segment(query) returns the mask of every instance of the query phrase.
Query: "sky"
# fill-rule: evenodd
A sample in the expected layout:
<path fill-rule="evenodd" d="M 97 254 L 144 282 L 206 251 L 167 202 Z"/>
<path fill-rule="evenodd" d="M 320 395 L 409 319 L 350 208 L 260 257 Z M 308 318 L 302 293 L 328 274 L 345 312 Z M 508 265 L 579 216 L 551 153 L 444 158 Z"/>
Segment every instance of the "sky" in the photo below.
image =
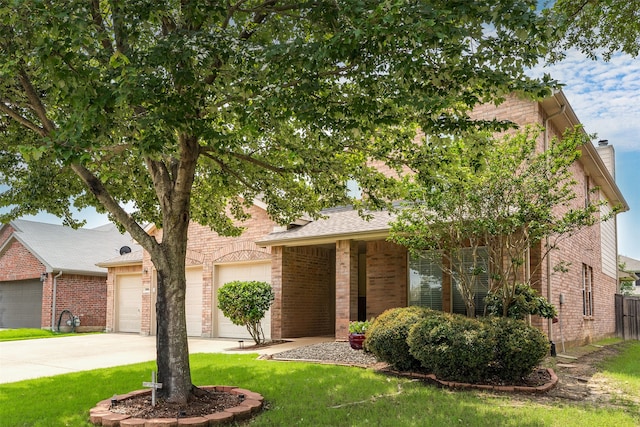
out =
<path fill-rule="evenodd" d="M 618 248 L 620 254 L 640 260 L 640 59 L 621 54 L 616 55 L 608 62 L 591 60 L 578 52 L 569 52 L 565 60 L 552 66 L 532 70 L 533 76 L 545 72 L 564 84 L 563 91 L 587 133 L 597 135 L 594 142 L 600 139 L 607 139 L 614 148 L 616 155 L 616 180 L 631 210 L 618 215 Z M 92 210 L 86 210 L 79 213 L 79 217 L 86 219 L 88 228 L 99 226 L 108 222 L 107 217 Z M 61 220 L 49 214 L 41 214 L 34 217 L 24 217 L 27 219 L 60 224 Z"/>

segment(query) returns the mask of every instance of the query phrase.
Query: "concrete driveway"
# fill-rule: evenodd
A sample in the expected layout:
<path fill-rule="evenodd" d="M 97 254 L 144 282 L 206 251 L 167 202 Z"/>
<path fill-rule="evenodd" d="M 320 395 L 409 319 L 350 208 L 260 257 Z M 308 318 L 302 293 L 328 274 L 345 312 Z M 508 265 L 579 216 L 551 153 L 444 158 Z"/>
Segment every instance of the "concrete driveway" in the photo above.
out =
<path fill-rule="evenodd" d="M 111 334 L 82 334 L 64 337 L 18 341 L 0 342 L 0 384 L 35 378 L 142 362 L 156 359 L 155 337 L 130 334 L 109 333 Z M 247 350 L 239 350 L 237 340 L 189 338 L 189 353 L 247 353 Z M 298 347 L 324 341 L 332 341 L 332 338 L 313 338 L 298 338 L 286 343 L 262 348 L 254 352 L 261 354 L 272 354 Z M 252 342 L 245 340 L 248 347 Z"/>

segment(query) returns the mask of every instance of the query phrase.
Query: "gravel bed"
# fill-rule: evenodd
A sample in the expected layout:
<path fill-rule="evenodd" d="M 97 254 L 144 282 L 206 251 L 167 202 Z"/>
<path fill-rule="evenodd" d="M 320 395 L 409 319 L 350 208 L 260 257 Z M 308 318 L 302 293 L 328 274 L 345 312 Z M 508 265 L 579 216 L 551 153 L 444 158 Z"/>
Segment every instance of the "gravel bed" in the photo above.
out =
<path fill-rule="evenodd" d="M 295 349 L 273 354 L 272 358 L 278 360 L 278 359 L 295 360 L 305 360 L 340 363 L 342 364 L 371 365 L 377 363 L 377 359 L 370 353 L 366 353 L 362 350 L 355 350 L 351 348 L 348 342 L 326 342 L 297 348 Z"/>

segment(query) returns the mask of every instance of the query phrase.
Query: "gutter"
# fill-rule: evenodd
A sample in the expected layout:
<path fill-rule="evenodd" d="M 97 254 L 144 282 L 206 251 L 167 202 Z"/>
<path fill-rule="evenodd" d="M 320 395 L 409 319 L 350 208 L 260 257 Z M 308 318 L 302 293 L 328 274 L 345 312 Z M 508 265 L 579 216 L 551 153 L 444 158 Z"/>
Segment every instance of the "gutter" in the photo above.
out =
<path fill-rule="evenodd" d="M 548 235 L 545 239 L 545 246 L 547 251 L 546 258 L 546 276 L 547 298 L 550 303 L 552 303 L 551 293 L 552 289 L 551 272 L 552 274 L 551 259 L 551 255 L 549 239 Z M 543 150 L 546 152 L 549 148 L 549 132 L 548 128 L 550 120 L 559 115 L 565 114 L 566 104 L 560 104 L 560 110 L 555 113 L 548 116 L 545 120 L 543 143 Z M 552 319 L 548 319 L 548 335 L 549 341 L 553 342 L 553 323 Z"/>
<path fill-rule="evenodd" d="M 52 305 L 51 331 L 55 331 L 55 325 L 56 303 L 57 283 L 57 279 L 62 276 L 63 272 L 61 269 L 57 275 L 53 277 L 53 286 Z"/>

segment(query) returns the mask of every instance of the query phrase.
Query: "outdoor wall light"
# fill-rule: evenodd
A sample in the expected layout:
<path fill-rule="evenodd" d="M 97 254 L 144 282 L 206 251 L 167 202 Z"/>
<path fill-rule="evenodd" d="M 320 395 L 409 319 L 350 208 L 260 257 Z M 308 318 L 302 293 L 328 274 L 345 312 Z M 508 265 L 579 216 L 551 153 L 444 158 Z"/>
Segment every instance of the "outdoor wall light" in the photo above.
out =
<path fill-rule="evenodd" d="M 42 272 L 44 273 L 41 273 L 40 277 L 40 281 L 43 282 L 47 279 L 48 275 L 48 273 L 46 272 Z"/>

